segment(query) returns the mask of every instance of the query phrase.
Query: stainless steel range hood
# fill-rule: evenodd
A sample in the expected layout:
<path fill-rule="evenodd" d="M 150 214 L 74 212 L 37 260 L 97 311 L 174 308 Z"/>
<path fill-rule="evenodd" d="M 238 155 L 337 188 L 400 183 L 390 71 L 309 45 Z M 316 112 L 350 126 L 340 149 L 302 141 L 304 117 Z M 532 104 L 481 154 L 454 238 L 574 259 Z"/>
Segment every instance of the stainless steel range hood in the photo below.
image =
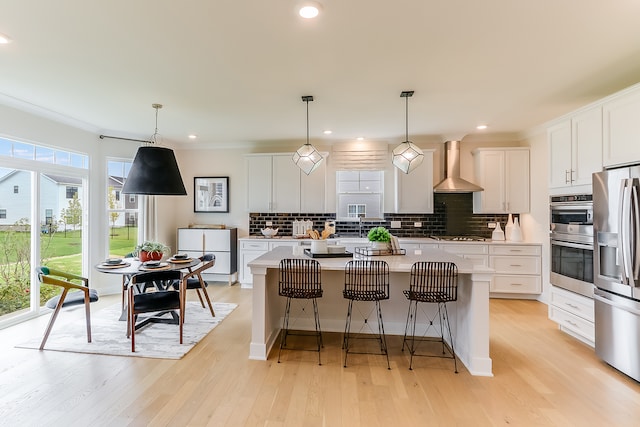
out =
<path fill-rule="evenodd" d="M 460 141 L 452 140 L 445 142 L 445 178 L 434 187 L 434 193 L 466 193 L 479 191 L 483 191 L 483 188 L 460 178 Z"/>

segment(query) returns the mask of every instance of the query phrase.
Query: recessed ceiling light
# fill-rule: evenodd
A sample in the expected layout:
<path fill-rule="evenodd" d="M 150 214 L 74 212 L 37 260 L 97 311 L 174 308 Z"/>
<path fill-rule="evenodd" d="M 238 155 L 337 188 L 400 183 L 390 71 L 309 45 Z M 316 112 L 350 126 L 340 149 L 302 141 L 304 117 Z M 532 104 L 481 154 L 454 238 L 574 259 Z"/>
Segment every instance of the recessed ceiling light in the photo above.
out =
<path fill-rule="evenodd" d="M 302 3 L 301 2 L 298 12 L 300 16 L 306 19 L 311 19 L 316 17 L 320 14 L 321 6 L 318 2 L 312 1 L 306 1 Z"/>
<path fill-rule="evenodd" d="M 326 135 L 328 135 L 332 134 L 332 131 L 331 130 L 325 130 L 322 132 Z"/>
<path fill-rule="evenodd" d="M 488 128 L 488 126 L 486 125 L 479 125 L 475 128 L 478 130 L 483 130 Z"/>
<path fill-rule="evenodd" d="M 193 134 L 188 135 L 188 138 L 191 139 L 196 139 L 197 137 L 197 135 Z"/>
<path fill-rule="evenodd" d="M 364 140 L 364 137 L 357 137 L 357 140 L 360 141 Z"/>
<path fill-rule="evenodd" d="M 9 44 L 12 40 L 10 37 L 2 33 L 0 33 L 0 44 Z"/>

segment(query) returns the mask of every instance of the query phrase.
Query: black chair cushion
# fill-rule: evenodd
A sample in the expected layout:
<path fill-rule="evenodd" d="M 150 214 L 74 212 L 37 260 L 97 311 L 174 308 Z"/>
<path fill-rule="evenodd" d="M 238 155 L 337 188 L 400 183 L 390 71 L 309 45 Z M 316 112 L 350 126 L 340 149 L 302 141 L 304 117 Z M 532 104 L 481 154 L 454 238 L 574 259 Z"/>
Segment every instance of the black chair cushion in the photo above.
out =
<path fill-rule="evenodd" d="M 80 304 L 84 304 L 84 292 L 80 291 L 74 291 L 67 294 L 62 306 L 65 307 Z M 45 305 L 47 308 L 54 309 L 57 305 L 60 298 L 60 294 L 48 300 Z M 98 293 L 96 289 L 89 289 L 90 302 L 98 301 L 99 297 Z"/>
<path fill-rule="evenodd" d="M 174 291 L 160 291 L 158 292 L 151 292 L 134 295 L 134 312 L 139 313 L 175 309 L 180 309 L 180 302 L 179 293 Z"/>

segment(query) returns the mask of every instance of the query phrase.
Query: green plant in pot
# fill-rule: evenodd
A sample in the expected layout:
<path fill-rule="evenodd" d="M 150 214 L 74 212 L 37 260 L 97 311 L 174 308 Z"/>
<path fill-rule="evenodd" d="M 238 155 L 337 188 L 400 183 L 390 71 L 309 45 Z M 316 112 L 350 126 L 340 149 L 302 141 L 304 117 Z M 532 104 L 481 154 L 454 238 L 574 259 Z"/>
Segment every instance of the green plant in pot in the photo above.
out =
<path fill-rule="evenodd" d="M 135 247 L 134 254 L 139 257 L 140 261 L 144 262 L 152 260 L 161 260 L 163 256 L 169 249 L 169 247 L 159 242 L 146 241 L 141 244 Z"/>
<path fill-rule="evenodd" d="M 370 229 L 367 235 L 369 241 L 372 242 L 372 248 L 384 250 L 389 249 L 390 242 L 391 238 L 391 234 L 389 232 L 385 227 L 380 226 Z"/>

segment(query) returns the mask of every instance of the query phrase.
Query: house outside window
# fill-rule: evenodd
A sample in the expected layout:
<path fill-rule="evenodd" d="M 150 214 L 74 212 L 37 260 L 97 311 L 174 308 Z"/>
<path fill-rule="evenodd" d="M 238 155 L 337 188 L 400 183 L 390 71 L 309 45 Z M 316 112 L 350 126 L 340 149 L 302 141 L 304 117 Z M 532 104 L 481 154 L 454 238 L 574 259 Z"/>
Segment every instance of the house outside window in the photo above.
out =
<path fill-rule="evenodd" d="M 73 199 L 74 197 L 78 192 L 78 187 L 72 186 L 67 186 L 66 189 L 66 198 L 69 199 Z"/>
<path fill-rule="evenodd" d="M 354 221 L 360 218 L 383 218 L 384 172 L 373 170 L 342 170 L 336 172 L 336 190 L 337 198 L 336 203 L 338 220 Z"/>

